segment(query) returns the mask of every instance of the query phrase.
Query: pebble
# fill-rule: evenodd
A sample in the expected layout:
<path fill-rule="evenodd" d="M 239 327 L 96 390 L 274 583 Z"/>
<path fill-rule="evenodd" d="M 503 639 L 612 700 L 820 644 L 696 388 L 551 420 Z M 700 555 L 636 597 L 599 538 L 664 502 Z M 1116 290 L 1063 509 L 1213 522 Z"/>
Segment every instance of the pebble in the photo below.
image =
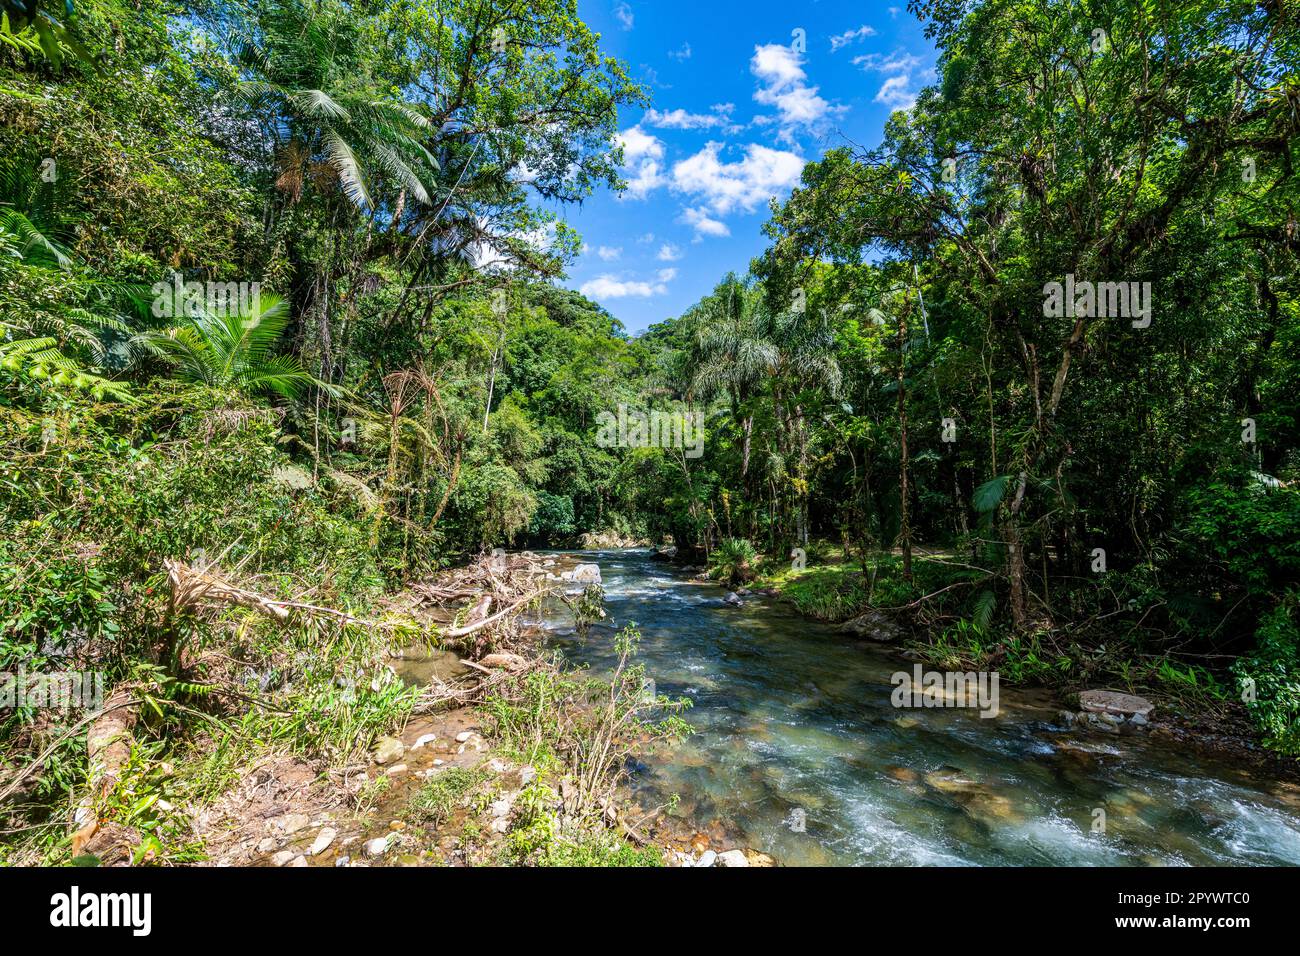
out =
<path fill-rule="evenodd" d="M 367 841 L 364 846 L 366 854 L 373 857 L 381 856 L 388 850 L 388 837 L 381 837 Z"/>

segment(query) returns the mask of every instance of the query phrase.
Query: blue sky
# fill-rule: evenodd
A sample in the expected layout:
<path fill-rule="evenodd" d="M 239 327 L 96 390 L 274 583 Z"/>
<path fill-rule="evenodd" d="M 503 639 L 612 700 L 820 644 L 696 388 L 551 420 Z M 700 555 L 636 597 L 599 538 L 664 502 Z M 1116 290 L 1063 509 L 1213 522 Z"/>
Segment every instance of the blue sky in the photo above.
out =
<path fill-rule="evenodd" d="M 933 80 L 934 51 L 903 1 L 879 4 L 825 0 L 801 6 L 768 0 L 579 0 L 580 15 L 602 38 L 602 49 L 627 63 L 633 77 L 650 88 L 650 108 L 625 110 L 620 116 L 630 189 L 619 197 L 607 190 L 560 214 L 584 237 L 584 251 L 571 266 L 567 283 L 602 304 L 636 334 L 652 323 L 679 314 L 708 292 L 730 268 L 742 273 L 766 244 L 760 231 L 771 195 L 783 199 L 797 182 L 803 165 L 848 140 L 866 148 L 877 145 L 891 109 L 909 106 L 917 90 Z"/>

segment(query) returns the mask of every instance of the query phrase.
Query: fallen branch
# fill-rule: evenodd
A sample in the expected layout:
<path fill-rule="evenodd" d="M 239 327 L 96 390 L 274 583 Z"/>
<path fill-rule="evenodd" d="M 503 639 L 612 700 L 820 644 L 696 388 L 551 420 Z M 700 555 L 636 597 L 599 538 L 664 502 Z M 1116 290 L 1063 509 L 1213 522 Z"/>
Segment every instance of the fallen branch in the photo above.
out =
<path fill-rule="evenodd" d="M 553 590 L 552 588 L 547 587 L 539 589 L 520 599 L 489 617 L 471 624 L 443 631 L 442 636 L 449 638 L 460 638 L 476 632 L 481 629 L 511 614 L 511 613 Z"/>

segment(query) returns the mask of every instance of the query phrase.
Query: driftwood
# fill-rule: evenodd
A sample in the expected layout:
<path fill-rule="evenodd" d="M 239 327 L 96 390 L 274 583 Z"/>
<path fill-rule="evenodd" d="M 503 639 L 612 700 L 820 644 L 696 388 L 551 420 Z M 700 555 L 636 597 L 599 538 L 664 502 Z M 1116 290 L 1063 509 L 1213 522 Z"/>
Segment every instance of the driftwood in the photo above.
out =
<path fill-rule="evenodd" d="M 165 559 L 164 563 L 172 590 L 168 615 L 203 605 L 240 606 L 256 611 L 282 624 L 287 623 L 293 610 L 310 615 L 330 617 L 340 621 L 378 628 L 382 623 L 365 620 L 335 609 L 301 602 L 270 598 L 234 584 L 222 577 L 213 570 L 213 566 L 197 567 L 175 559 Z"/>

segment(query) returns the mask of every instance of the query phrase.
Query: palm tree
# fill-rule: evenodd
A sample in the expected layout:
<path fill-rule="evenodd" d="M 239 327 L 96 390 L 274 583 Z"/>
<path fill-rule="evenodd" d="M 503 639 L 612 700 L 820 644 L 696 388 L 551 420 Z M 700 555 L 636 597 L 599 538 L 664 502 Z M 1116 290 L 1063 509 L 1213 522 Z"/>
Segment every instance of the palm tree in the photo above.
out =
<path fill-rule="evenodd" d="M 272 354 L 272 350 L 281 337 L 289 319 L 288 309 L 280 296 L 260 295 L 251 306 L 211 311 L 198 310 L 182 322 L 163 330 L 149 330 L 131 340 L 153 354 L 177 366 L 183 379 L 219 389 L 230 389 L 248 392 L 270 391 L 285 397 L 294 397 L 304 386 L 315 385 L 337 392 L 306 372 L 295 357 Z"/>
<path fill-rule="evenodd" d="M 725 392 L 730 400 L 733 416 L 741 425 L 743 438 L 741 476 L 743 482 L 748 476 L 752 446 L 753 412 L 748 406 L 748 401 L 774 369 L 778 360 L 777 348 L 764 337 L 765 318 L 761 301 L 755 290 L 749 288 L 733 274 L 729 274 L 702 304 L 697 317 L 698 326 L 688 360 L 691 370 L 689 393 L 705 399 L 719 392 Z"/>
<path fill-rule="evenodd" d="M 439 164 L 420 142 L 429 127 L 429 119 L 409 106 L 377 92 L 383 87 L 365 73 L 361 31 L 352 17 L 308 7 L 299 0 L 283 0 L 260 7 L 256 22 L 241 29 L 235 39 L 235 61 L 245 75 L 234 90 L 239 100 L 259 117 L 274 149 L 278 188 L 296 203 L 309 183 L 320 189 L 336 182 L 350 201 L 363 210 L 374 206 L 372 183 L 377 175 L 385 176 L 399 189 L 395 206 L 405 205 L 407 195 L 427 205 L 431 200 L 425 184 Z"/>

